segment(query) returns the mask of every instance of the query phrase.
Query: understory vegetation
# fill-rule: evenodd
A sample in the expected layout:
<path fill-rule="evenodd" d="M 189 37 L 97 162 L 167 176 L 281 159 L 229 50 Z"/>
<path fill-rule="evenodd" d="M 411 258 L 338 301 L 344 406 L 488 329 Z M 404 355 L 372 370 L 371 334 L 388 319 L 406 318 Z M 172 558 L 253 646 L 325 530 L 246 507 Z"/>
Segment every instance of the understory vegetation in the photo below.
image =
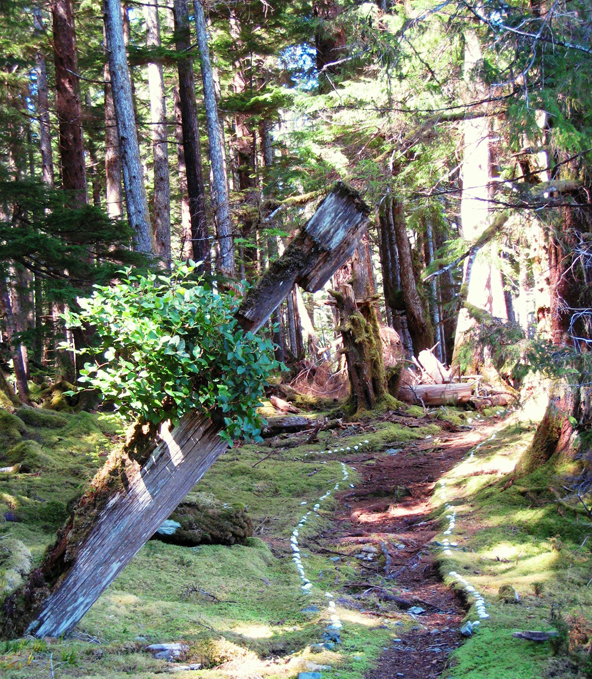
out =
<path fill-rule="evenodd" d="M 239 676 L 292 677 L 301 671 L 321 670 L 341 679 L 363 678 L 394 640 L 424 628 L 421 619 L 373 596 L 360 599 L 348 585 L 371 577 L 374 587 L 405 593 L 382 574 L 385 559 L 380 555 L 373 575 L 357 559 L 355 542 L 329 543 L 335 513 L 348 499 L 345 490 L 325 500 L 300 535 L 302 561 L 313 586 L 310 595 L 303 592 L 291 556 L 289 537 L 304 513 L 342 478 L 342 461 L 348 467 L 353 488 L 363 480 L 363 467 L 393 454 L 408 454 L 419 460 L 438 448 L 443 425 L 469 428 L 475 425 L 475 412 L 447 408 L 433 409 L 427 419 L 422 408 L 406 407 L 409 426 L 371 418 L 342 430 L 320 431 L 318 444 L 299 439 L 250 444 L 227 452 L 191 493 L 202 502 L 228 502 L 249 512 L 255 532 L 246 545 L 182 547 L 153 540 L 147 543 L 77 628 L 71 639 L 5 641 L 0 659 L 3 675 L 10 679 L 46 677 L 50 663 L 59 677 L 157 677 L 169 666 L 142 650 L 148 644 L 182 640 L 189 646 L 183 662 L 201 663 L 202 670 L 177 673 L 211 679 Z M 514 466 L 531 444 L 536 424 L 515 415 L 484 421 L 483 444 L 435 481 L 431 516 L 442 528 L 429 545 L 445 581 L 459 588 L 450 572 L 459 573 L 485 597 L 489 616 L 450 658 L 444 676 L 482 678 L 588 677 L 591 630 L 589 575 L 591 562 L 590 518 L 569 501 L 559 505 L 555 494 L 581 474 L 581 462 L 555 459 L 528 476 L 516 477 Z M 0 474 L 0 511 L 9 512 L 12 520 L 3 524 L 0 542 L 16 538 L 26 543 L 37 563 L 67 512 L 66 503 L 78 494 L 122 432 L 111 415 L 37 413 L 26 409 L 24 419 L 2 412 L 2 434 L 16 452 L 28 446 L 28 458 L 11 451 L 10 462 L 32 465 L 27 473 Z M 325 591 L 333 594 L 342 623 L 341 644 L 320 645 L 327 616 Z M 512 633 L 527 629 L 559 631 L 559 637 L 543 644 L 512 638 Z M 500 601 L 499 588 L 511 584 L 519 597 L 519 603 Z M 435 440 L 428 452 L 413 452 L 413 442 L 422 442 Z M 477 620 L 472 596 L 468 595 L 466 620 Z M 451 509 L 456 513 L 456 529 L 445 538 Z M 393 489 L 386 500 L 396 507 L 400 489 Z M 453 545 L 445 556 L 445 539 Z M 35 459 L 30 451 L 44 452 Z"/>

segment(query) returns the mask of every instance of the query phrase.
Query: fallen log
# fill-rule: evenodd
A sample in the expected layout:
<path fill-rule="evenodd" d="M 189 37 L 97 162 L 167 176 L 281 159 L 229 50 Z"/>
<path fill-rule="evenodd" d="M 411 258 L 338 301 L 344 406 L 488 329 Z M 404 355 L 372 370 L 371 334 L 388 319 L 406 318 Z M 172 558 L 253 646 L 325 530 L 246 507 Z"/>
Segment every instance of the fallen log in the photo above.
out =
<path fill-rule="evenodd" d="M 42 562 L 20 589 L 5 600 L 0 613 L 0 637 L 13 638 L 28 633 L 40 637 L 59 637 L 70 632 L 143 545 L 157 530 L 219 456 L 226 450 L 227 445 L 218 435 L 223 426 L 223 418 L 214 413 L 204 414 L 188 413 L 173 430 L 165 423 L 158 431 L 137 425 L 121 450 L 113 452 L 58 534 L 56 542 L 47 551 Z M 353 252 L 367 223 L 369 210 L 356 193 L 339 183 L 319 206 L 315 214 L 278 260 L 249 293 L 237 314 L 242 326 L 255 333 L 288 294 L 296 281 L 310 291 L 318 290 Z"/>
<path fill-rule="evenodd" d="M 287 434 L 296 433 L 310 428 L 313 423 L 309 418 L 298 416 L 292 417 L 268 418 L 268 424 L 262 432 L 262 438 L 270 438 L 282 434 Z"/>
<path fill-rule="evenodd" d="M 296 414 L 300 412 L 300 409 L 294 406 L 288 402 L 276 396 L 272 395 L 270 399 L 271 404 L 275 409 L 285 413 L 294 413 Z"/>
<path fill-rule="evenodd" d="M 458 403 L 466 403 L 471 399 L 472 391 L 472 385 L 456 383 L 450 384 L 422 385 L 404 385 L 399 388 L 398 397 L 402 400 L 411 403 L 418 404 L 422 403 L 427 406 L 446 405 L 450 405 Z"/>

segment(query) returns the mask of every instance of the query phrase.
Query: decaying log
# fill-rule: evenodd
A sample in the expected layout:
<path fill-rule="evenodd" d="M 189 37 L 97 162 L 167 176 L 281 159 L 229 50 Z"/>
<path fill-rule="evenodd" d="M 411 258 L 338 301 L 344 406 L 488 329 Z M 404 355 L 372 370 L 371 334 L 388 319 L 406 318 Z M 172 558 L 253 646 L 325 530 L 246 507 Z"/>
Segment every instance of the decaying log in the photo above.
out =
<path fill-rule="evenodd" d="M 400 399 L 410 403 L 418 404 L 422 403 L 427 406 L 444 405 L 450 405 L 458 403 L 467 403 L 471 398 L 472 386 L 467 384 L 455 383 L 451 384 L 421 385 L 412 386 L 408 385 L 401 386 L 397 395 Z"/>
<path fill-rule="evenodd" d="M 422 350 L 418 356 L 418 360 L 424 370 L 434 382 L 436 384 L 442 384 L 450 382 L 451 376 L 450 371 L 433 355 L 432 350 Z"/>
<path fill-rule="evenodd" d="M 263 438 L 269 438 L 284 433 L 296 433 L 311 428 L 312 421 L 308 418 L 295 416 L 296 417 L 290 417 L 268 418 L 268 424 L 265 428 L 262 433 Z"/>
<path fill-rule="evenodd" d="M 249 292 L 238 315 L 244 328 L 254 331 L 262 326 L 296 283 L 309 292 L 319 291 L 338 268 L 351 257 L 368 222 L 369 209 L 357 194 L 343 183 L 338 183 L 334 189 L 322 202 L 307 224 L 290 244 L 280 259 L 275 261 L 262 277 L 257 286 Z"/>
<path fill-rule="evenodd" d="M 158 444 L 153 433 L 136 426 L 136 437 L 131 437 L 122 449 L 114 451 L 92 481 L 90 489 L 82 496 L 66 524 L 60 530 L 55 544 L 48 549 L 40 567 L 33 572 L 23 587 L 5 600 L 0 611 L 0 637 L 13 638 L 28 633 L 41 637 L 58 637 L 71 631 L 83 616 L 226 448 L 218 435 L 223 425 L 223 419 L 190 412 L 171 432 L 166 424 L 160 430 Z M 237 315 L 245 328 L 254 332 L 261 327 L 297 282 L 311 290 L 318 290 L 352 253 L 367 222 L 368 209 L 355 192 L 340 183 L 320 205 L 316 213 L 272 268 L 250 292 Z"/>
<path fill-rule="evenodd" d="M 292 413 L 297 414 L 301 410 L 288 402 L 276 396 L 272 395 L 270 398 L 270 403 L 275 409 L 285 413 Z"/>

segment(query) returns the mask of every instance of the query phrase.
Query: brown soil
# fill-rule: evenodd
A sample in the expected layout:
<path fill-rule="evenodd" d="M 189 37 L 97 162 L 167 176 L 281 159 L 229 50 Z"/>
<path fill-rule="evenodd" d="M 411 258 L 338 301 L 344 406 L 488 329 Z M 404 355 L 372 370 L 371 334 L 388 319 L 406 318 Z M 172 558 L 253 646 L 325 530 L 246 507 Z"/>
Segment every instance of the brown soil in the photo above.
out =
<path fill-rule="evenodd" d="M 402 450 L 395 455 L 362 455 L 350 461 L 364 480 L 352 491 L 338 494 L 339 506 L 331 534 L 326 533 L 322 543 L 338 552 L 354 543 L 358 548 L 372 544 L 383 556 L 378 555 L 373 562 L 361 562 L 360 582 L 348 584 L 348 592 L 363 605 L 367 614 L 382 617 L 406 617 L 404 610 L 415 604 L 426 610 L 415 617 L 416 623 L 411 630 L 400 634 L 402 641 L 385 650 L 376 667 L 366 675 L 366 679 L 436 679 L 446 670 L 448 655 L 463 642 L 459 630 L 465 614 L 462 602 L 441 581 L 428 544 L 441 529 L 436 521 L 430 520 L 431 500 L 437 480 L 449 470 L 477 443 L 486 437 L 486 426 L 479 426 L 474 430 L 460 433 L 442 432 L 436 448 L 430 440 L 401 445 Z M 399 487 L 399 502 L 394 498 Z M 385 566 L 385 550 L 389 555 Z M 394 603 L 392 597 L 399 597 Z"/>

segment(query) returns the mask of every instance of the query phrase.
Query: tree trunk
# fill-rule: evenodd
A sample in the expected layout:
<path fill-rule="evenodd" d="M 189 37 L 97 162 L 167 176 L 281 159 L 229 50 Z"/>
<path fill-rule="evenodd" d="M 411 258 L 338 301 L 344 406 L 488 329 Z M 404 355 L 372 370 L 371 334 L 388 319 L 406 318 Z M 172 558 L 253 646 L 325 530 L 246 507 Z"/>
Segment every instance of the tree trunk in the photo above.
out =
<path fill-rule="evenodd" d="M 59 126 L 59 147 L 60 151 L 63 189 L 73 192 L 77 202 L 84 204 L 87 200 L 87 188 L 82 127 L 81 101 L 78 77 L 78 67 L 75 40 L 75 27 L 72 0 L 52 0 L 51 9 L 53 24 L 53 40 L 56 90 L 55 103 Z"/>
<path fill-rule="evenodd" d="M 305 357 L 305 350 L 302 329 L 302 325 L 299 312 L 296 295 L 296 288 L 294 287 L 286 300 L 291 353 L 297 361 L 302 361 Z"/>
<path fill-rule="evenodd" d="M 579 373 L 577 382 L 572 378 L 560 378 L 549 388 L 549 401 L 544 415 L 536 430 L 532 443 L 519 460 L 515 472 L 517 476 L 523 476 L 531 473 L 548 462 L 555 456 L 558 462 L 577 457 L 581 463 L 590 465 L 581 449 L 582 441 L 578 441 L 578 436 L 590 430 L 592 423 L 592 389 L 590 385 L 592 376 L 589 372 Z"/>
<path fill-rule="evenodd" d="M 217 263 L 217 268 L 222 274 L 232 278 L 236 273 L 232 227 L 222 134 L 219 119 L 209 49 L 206 22 L 203 6 L 199 0 L 194 0 L 194 8 L 196 28 L 202 78 L 209 145 L 209 154 L 213 178 L 213 184 L 211 188 L 212 199 L 216 221 L 219 256 Z"/>
<path fill-rule="evenodd" d="M 206 213 L 205 190 L 203 176 L 197 109 L 193 68 L 193 60 L 189 57 L 178 60 L 179 91 L 184 157 L 191 224 L 191 255 L 194 260 L 204 262 L 205 271 L 210 271 L 210 244 L 207 225 Z M 176 45 L 177 52 L 187 54 L 191 46 L 187 5 L 186 0 L 175 0 L 174 7 Z"/>
<path fill-rule="evenodd" d="M 376 405 L 377 401 L 387 393 L 387 386 L 383 358 L 383 348 L 380 332 L 380 327 L 374 301 L 370 299 L 364 299 L 357 303 L 352 286 L 344 282 L 337 291 L 328 291 L 335 300 L 339 312 L 340 320 L 339 330 L 342 336 L 348 371 L 350 386 L 350 396 L 355 411 L 373 409 Z"/>
<path fill-rule="evenodd" d="M 175 87 L 173 91 L 175 118 L 175 135 L 177 150 L 178 186 L 178 191 L 180 195 L 181 221 L 181 258 L 187 260 L 193 258 L 193 240 L 191 224 L 191 214 L 187 186 L 185 155 L 183 143 L 183 131 L 181 105 L 180 101 L 179 88 Z"/>
<path fill-rule="evenodd" d="M 28 389 L 26 369 L 20 345 L 14 342 L 14 338 L 17 332 L 16 322 L 13 311 L 10 293 L 5 274 L 1 269 L 0 272 L 0 309 L 5 321 L 5 332 L 9 345 L 16 381 L 18 394 L 20 398 L 24 403 L 28 403 Z"/>
<path fill-rule="evenodd" d="M 393 198 L 392 209 L 393 223 L 399 260 L 401 283 L 409 332 L 411 336 L 414 352 L 417 356 L 421 350 L 432 348 L 434 342 L 433 329 L 418 291 L 413 266 L 410 242 L 406 232 L 404 212 L 402 203 Z"/>
<path fill-rule="evenodd" d="M 105 82 L 104 95 L 105 123 L 105 167 L 106 201 L 107 212 L 110 217 L 115 218 L 121 217 L 123 213 L 122 178 L 121 160 L 119 150 L 119 142 L 111 82 L 109 63 L 107 59 L 104 68 L 104 78 Z"/>
<path fill-rule="evenodd" d="M 442 363 L 446 363 L 446 351 L 444 334 L 441 322 L 439 284 L 439 279 L 433 278 L 430 282 L 432 320 L 435 333 L 435 339 L 438 344 L 435 351 L 437 357 Z M 426 235 L 428 254 L 429 259 L 428 264 L 431 264 L 435 258 L 435 250 L 433 228 L 429 216 L 426 222 Z"/>
<path fill-rule="evenodd" d="M 206 415 L 189 413 L 171 433 L 166 424 L 161 427 L 159 445 L 154 444 L 154 432 L 137 424 L 122 449 L 111 455 L 106 465 L 96 475 L 89 490 L 79 501 L 71 517 L 59 532 L 56 543 L 48 549 L 40 567 L 33 572 L 23 587 L 5 600 L 2 609 L 2 637 L 13 638 L 27 631 L 39 637 L 58 637 L 70 631 L 224 450 L 227 446 L 217 435 L 223 425 L 223 418 L 208 419 Z M 368 209 L 356 195 L 339 185 L 323 202 L 316 213 L 275 264 L 248 294 L 236 316 L 245 331 L 257 332 L 297 281 L 311 292 L 319 289 L 357 246 L 357 239 L 367 222 Z"/>
<path fill-rule="evenodd" d="M 104 18 L 112 89 L 117 125 L 126 199 L 127 217 L 134 234 L 134 250 L 148 255 L 152 254 L 151 230 L 148 207 L 136 130 L 130 79 L 123 36 L 123 26 L 120 0 L 104 0 Z"/>
<path fill-rule="evenodd" d="M 52 154 L 50 119 L 49 114 L 49 94 L 45 54 L 40 51 L 35 56 L 37 80 L 37 110 L 39 125 L 39 142 L 41 157 L 42 180 L 47 186 L 54 187 L 53 152 Z M 40 8 L 34 8 L 33 12 L 34 16 L 35 31 L 41 34 L 44 30 L 43 20 Z"/>
<path fill-rule="evenodd" d="M 490 118 L 483 117 L 464 120 L 464 142 L 462 174 L 461 222 L 463 236 L 466 240 L 475 241 L 484 233 L 489 225 L 489 205 L 491 176 L 490 167 Z M 488 312 L 492 316 L 507 320 L 500 268 L 491 265 L 484 248 L 466 260 L 463 279 L 464 301 L 470 305 Z M 482 59 L 481 49 L 478 36 L 471 30 L 465 34 L 464 76 L 473 97 L 474 91 L 484 92 L 482 83 L 474 81 L 473 72 Z M 458 316 L 453 361 L 457 362 L 458 352 L 470 335 L 475 322 L 466 308 L 462 308 Z"/>
<path fill-rule="evenodd" d="M 150 99 L 151 123 L 151 131 L 153 150 L 154 174 L 154 197 L 153 201 L 154 217 L 154 247 L 155 253 L 168 267 L 171 259 L 170 191 L 168 155 L 168 147 L 165 92 L 162 63 L 152 62 L 148 64 L 148 83 Z M 161 44 L 158 8 L 155 0 L 155 4 L 145 4 L 144 9 L 144 15 L 146 26 L 146 43 L 148 48 L 159 48 Z"/>

